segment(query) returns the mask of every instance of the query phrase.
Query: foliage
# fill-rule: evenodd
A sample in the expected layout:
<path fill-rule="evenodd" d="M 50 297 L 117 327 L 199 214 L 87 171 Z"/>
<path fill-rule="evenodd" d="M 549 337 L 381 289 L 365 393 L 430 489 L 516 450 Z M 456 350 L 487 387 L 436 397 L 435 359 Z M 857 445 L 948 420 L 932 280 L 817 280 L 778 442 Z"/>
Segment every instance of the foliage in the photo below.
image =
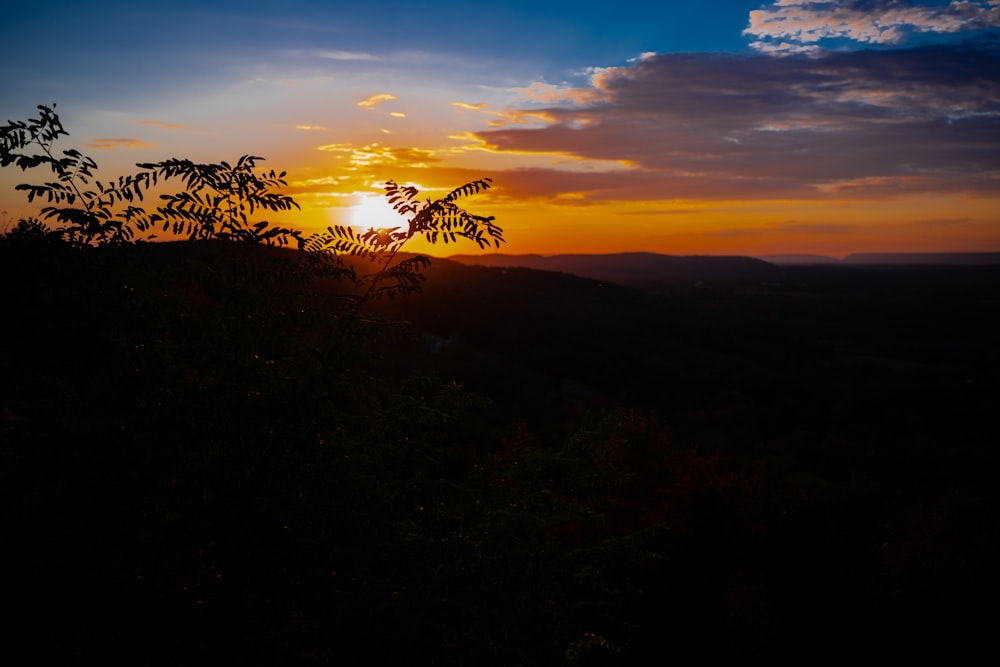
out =
<path fill-rule="evenodd" d="M 264 158 L 244 155 L 233 166 L 224 161 L 217 164 L 198 164 L 188 160 L 172 159 L 157 163 L 140 163 L 142 182 L 155 185 L 161 180 L 180 179 L 185 187 L 181 192 L 160 195 L 164 204 L 157 208 L 157 213 L 136 218 L 136 228 L 143 232 L 162 223 L 162 230 L 194 240 L 221 240 L 238 242 L 286 245 L 291 239 L 300 239 L 301 232 L 283 227 L 272 227 L 268 221 L 254 221 L 253 216 L 259 211 L 278 212 L 300 207 L 292 198 L 274 190 L 286 185 L 285 172 L 256 173 L 256 163 Z"/>
<path fill-rule="evenodd" d="M 413 186 L 400 186 L 393 180 L 385 185 L 385 195 L 395 211 L 404 217 L 409 216 L 406 227 L 370 229 L 363 233 L 357 233 L 350 227 L 341 225 L 328 227 L 326 232 L 314 235 L 304 242 L 303 247 L 306 251 L 319 254 L 345 254 L 375 262 L 382 269 L 365 276 L 361 281 L 365 286 L 363 300 L 369 297 L 389 296 L 418 290 L 423 279 L 422 271 L 430 262 L 422 256 L 409 257 L 393 264 L 398 253 L 410 239 L 421 234 L 429 243 L 453 243 L 460 239 L 473 240 L 481 249 L 491 245 L 497 247 L 504 241 L 502 231 L 495 223 L 493 216 L 481 216 L 473 214 L 458 206 L 456 202 L 460 198 L 479 193 L 490 188 L 493 180 L 486 178 L 473 181 L 453 190 L 440 199 L 419 201 L 419 191 Z"/>
<path fill-rule="evenodd" d="M 144 212 L 133 203 L 142 201 L 144 191 L 151 185 L 149 172 L 121 177 L 116 181 L 104 182 L 95 180 L 96 161 L 74 149 L 65 150 L 59 157 L 54 153 L 54 144 L 61 136 L 68 136 L 53 106 L 38 105 L 38 117 L 23 121 L 10 121 L 0 128 L 0 167 L 14 165 L 23 170 L 47 166 L 56 179 L 37 185 L 23 184 L 15 188 L 27 192 L 29 202 L 43 197 L 50 205 L 42 209 L 42 218 L 67 225 L 67 234 L 72 238 L 118 243 L 130 240 L 133 235 L 132 225 Z"/>
<path fill-rule="evenodd" d="M 418 290 L 429 259 L 414 256 L 395 262 L 397 254 L 410 239 L 419 235 L 431 243 L 456 241 L 461 238 L 475 242 L 479 247 L 500 246 L 504 237 L 494 218 L 470 213 L 456 203 L 460 199 L 489 189 L 492 179 L 479 179 L 458 187 L 440 199 L 419 201 L 417 188 L 388 181 L 384 194 L 400 216 L 410 216 L 405 231 L 399 227 L 356 232 L 351 226 L 333 225 L 324 232 L 304 237 L 300 231 L 255 218 L 261 212 L 279 213 L 300 207 L 292 198 L 279 192 L 286 185 L 285 172 L 256 170 L 261 157 L 244 155 L 233 164 L 226 162 L 203 164 L 183 159 L 137 164 L 139 171 L 110 182 L 96 180 L 97 161 L 73 148 L 56 155 L 55 142 L 68 134 L 53 106 L 38 105 L 38 116 L 24 121 L 10 121 L 0 128 L 0 166 L 14 165 L 23 170 L 47 166 L 57 179 L 39 184 L 21 184 L 15 188 L 27 192 L 29 202 L 42 197 L 50 204 L 41 210 L 42 218 L 63 226 L 63 233 L 74 242 L 92 244 L 125 243 L 136 239 L 137 233 L 166 232 L 193 240 L 219 240 L 237 243 L 287 245 L 294 242 L 313 265 L 326 263 L 340 269 L 334 276 L 357 278 L 339 259 L 343 255 L 371 261 L 377 268 L 358 279 L 366 288 L 360 300 Z M 170 181 L 180 181 L 184 189 L 160 195 L 161 204 L 149 213 L 141 205 L 147 192 Z"/>
<path fill-rule="evenodd" d="M 31 217 L 19 220 L 16 225 L 5 233 L 4 237 L 7 242 L 14 243 L 49 242 L 56 240 L 61 236 L 60 232 L 51 229 L 47 225 L 36 218 Z"/>
<path fill-rule="evenodd" d="M 41 210 L 42 217 L 64 226 L 67 238 L 84 243 L 122 243 L 132 241 L 137 233 L 159 227 L 194 240 L 216 239 L 283 244 L 300 236 L 299 232 L 251 219 L 258 210 L 277 212 L 299 206 L 289 197 L 273 191 L 284 184 L 284 174 L 271 171 L 261 174 L 255 172 L 257 157 L 244 155 L 236 163 L 196 164 L 189 160 L 172 159 L 157 163 L 138 164 L 140 171 L 108 182 L 96 180 L 97 161 L 75 149 L 64 150 L 58 157 L 53 146 L 60 137 L 69 136 L 53 106 L 38 105 L 39 115 L 26 121 L 10 121 L 0 128 L 0 166 L 14 165 L 24 170 L 47 166 L 57 179 L 39 184 L 21 184 L 15 188 L 27 192 L 28 200 L 44 199 L 50 204 Z M 140 205 L 147 191 L 170 179 L 180 179 L 185 187 L 182 192 L 160 195 L 164 203 L 153 213 L 147 213 Z"/>
<path fill-rule="evenodd" d="M 29 575 L 12 595 L 20 601 L 59 600 L 52 651 L 77 652 L 73 636 L 86 625 L 87 580 L 101 582 L 102 596 L 125 609 L 145 609 L 145 637 L 175 642 L 160 632 L 194 613 L 204 622 L 193 634 L 195 645 L 221 647 L 242 623 L 250 636 L 279 635 L 291 655 L 304 655 L 316 598 L 327 614 L 389 584 L 382 573 L 371 573 L 375 547 L 347 547 L 331 536 L 345 533 L 358 541 L 374 527 L 391 523 L 391 508 L 376 498 L 405 484 L 414 471 L 387 464 L 404 456 L 429 470 L 454 438 L 465 411 L 482 409 L 487 401 L 437 377 L 396 378 L 377 372 L 375 344 L 396 333 L 397 327 L 357 316 L 368 299 L 416 290 L 429 259 L 396 255 L 410 237 L 449 231 L 448 239 L 503 241 L 493 219 L 473 215 L 456 206 L 457 198 L 489 188 L 488 178 L 462 187 L 436 202 L 417 203 L 410 186 L 411 233 L 331 227 L 326 234 L 354 240 L 344 245 L 259 218 L 298 207 L 283 193 L 285 172 L 258 171 L 259 156 L 207 165 L 178 159 L 136 165 L 140 171 L 112 182 L 97 180 L 97 162 L 73 149 L 57 153 L 56 142 L 67 134 L 52 104 L 29 121 L 11 121 L 0 129 L 0 165 L 50 170 L 52 180 L 18 187 L 32 200 L 43 199 L 42 220 L 26 219 L 0 238 L 0 295 L 15 326 L 3 328 L 0 350 L 0 426 L 4 435 L 3 500 L 19 507 L 3 517 L 2 529 L 22 548 L 9 565 Z M 133 619 L 113 611 L 100 617 L 112 636 L 140 631 Z M 159 230 L 188 239 L 184 244 L 136 243 Z M 48 547 L 50 539 L 73 544 L 74 558 Z M 290 590 L 282 603 L 264 578 Z M 280 526 L 304 529 L 285 541 Z M 245 561 L 248 547 L 267 571 Z M 162 193 L 155 208 L 144 202 L 153 191 Z M 329 581 L 330 568 L 339 567 L 344 579 Z M 349 592 L 329 584 L 347 580 Z M 307 584 L 316 595 L 295 592 Z M 101 524 L 116 526 L 108 537 Z"/>
<path fill-rule="evenodd" d="M 303 316 L 319 305 L 314 280 L 348 284 L 347 290 L 324 287 L 323 307 L 331 318 L 322 324 L 316 316 L 308 326 L 326 334 L 326 340 L 302 343 L 294 353 L 307 356 L 319 368 L 346 361 L 345 353 L 356 351 L 358 339 L 349 336 L 358 324 L 360 311 L 369 300 L 419 291 L 429 260 L 424 256 L 396 257 L 407 241 L 419 234 L 432 243 L 469 239 L 482 247 L 489 242 L 499 247 L 504 238 L 493 217 L 475 215 L 456 205 L 457 199 L 489 189 L 490 179 L 475 180 L 434 201 L 419 202 L 417 188 L 388 182 L 385 195 L 398 213 L 410 216 L 407 229 L 370 229 L 360 233 L 342 224 L 309 236 L 286 226 L 259 219 L 261 213 L 281 213 L 300 206 L 280 189 L 287 184 L 284 172 L 258 170 L 259 156 L 243 155 L 233 164 L 226 162 L 203 164 L 183 159 L 137 164 L 138 172 L 106 183 L 96 179 L 97 162 L 72 148 L 57 156 L 54 146 L 59 138 L 69 136 L 53 106 L 39 105 L 37 117 L 0 126 L 0 166 L 14 165 L 24 170 L 47 166 L 57 180 L 16 186 L 32 200 L 43 197 L 50 205 L 42 209 L 41 216 L 60 225 L 59 232 L 74 246 L 128 245 L 142 233 L 152 240 L 157 230 L 195 241 L 227 244 L 228 258 L 211 252 L 197 272 L 198 300 L 215 304 L 217 334 L 230 348 L 223 357 L 244 375 L 276 371 L 275 347 L 293 355 L 291 340 L 276 346 L 277 331 L 292 312 Z M 140 304 L 150 296 L 135 291 L 136 276 L 124 276 L 123 256 L 115 256 L 112 263 L 133 306 L 146 309 L 145 319 L 162 310 L 162 300 Z M 323 375 L 309 372 L 290 403 L 297 406 L 316 390 Z M 179 181 L 181 190 L 159 194 L 160 204 L 149 212 L 140 205 L 149 191 L 162 188 Z M 262 256 L 255 246 L 286 246 L 294 242 L 299 249 L 295 256 Z M 22 221 L 10 236 L 40 235 L 43 223 Z M 285 435 L 298 412 L 290 409 L 276 431 Z M 149 321 L 142 325 L 146 336 L 153 335 Z M 175 288 L 158 288 L 176 296 Z M 195 333 L 203 341 L 207 332 Z M 184 281 L 192 278 L 189 267 Z"/>

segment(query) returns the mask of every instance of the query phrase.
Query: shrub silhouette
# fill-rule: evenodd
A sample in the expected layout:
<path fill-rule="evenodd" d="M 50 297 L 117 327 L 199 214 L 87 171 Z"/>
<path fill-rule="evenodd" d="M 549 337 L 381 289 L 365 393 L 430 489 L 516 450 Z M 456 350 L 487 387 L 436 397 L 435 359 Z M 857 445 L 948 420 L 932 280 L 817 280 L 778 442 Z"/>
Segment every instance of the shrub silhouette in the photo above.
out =
<path fill-rule="evenodd" d="M 434 377 L 391 379 L 372 372 L 372 342 L 395 335 L 393 325 L 359 316 L 367 301 L 418 290 L 428 259 L 400 254 L 409 239 L 502 244 L 502 232 L 491 217 L 474 215 L 457 205 L 461 198 L 490 188 L 489 178 L 471 182 L 436 200 L 419 201 L 417 188 L 388 183 L 386 193 L 406 225 L 360 232 L 341 225 L 311 236 L 263 218 L 298 206 L 280 191 L 286 174 L 256 169 L 261 158 L 246 155 L 233 163 L 200 164 L 176 159 L 137 165 L 139 172 L 110 181 L 97 180 L 97 162 L 73 149 L 56 153 L 56 141 L 67 135 L 53 107 L 40 106 L 38 117 L 0 127 L 0 166 L 49 170 L 54 179 L 17 188 L 46 202 L 40 220 L 25 219 L 0 239 L 0 286 L 9 323 L 2 333 L 0 408 L 7 451 L 2 479 L 10 508 L 2 523 L 16 549 L 9 565 L 23 575 L 11 596 L 26 607 L 21 630 L 65 655 L 94 648 L 93 639 L 140 635 L 160 646 L 180 644 L 223 660 L 241 652 L 239 637 L 273 637 L 277 655 L 306 656 L 330 642 L 313 636 L 313 623 L 331 613 L 348 627 L 351 617 L 339 611 L 384 594 L 396 563 L 386 556 L 397 519 L 392 499 L 409 481 L 435 468 L 435 454 L 411 469 L 400 464 L 451 446 L 439 425 L 484 401 Z M 375 637 L 360 627 L 336 635 L 347 644 Z M 146 195 L 175 183 L 182 187 L 149 207 Z M 180 243 L 144 243 L 163 231 L 187 239 Z M 101 598 L 114 604 L 95 613 L 92 604 Z M 48 631 L 32 619 L 49 615 Z M 378 618 L 375 608 L 358 618 Z"/>

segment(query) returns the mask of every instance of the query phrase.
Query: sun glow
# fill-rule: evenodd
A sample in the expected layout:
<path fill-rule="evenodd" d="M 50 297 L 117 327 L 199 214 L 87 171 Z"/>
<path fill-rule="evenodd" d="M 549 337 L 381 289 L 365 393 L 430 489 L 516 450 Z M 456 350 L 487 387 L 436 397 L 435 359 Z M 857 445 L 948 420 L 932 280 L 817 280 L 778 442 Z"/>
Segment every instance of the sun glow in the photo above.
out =
<path fill-rule="evenodd" d="M 407 219 L 395 212 L 384 197 L 369 195 L 362 195 L 358 204 L 354 205 L 351 217 L 352 225 L 357 228 L 364 229 L 374 228 L 378 229 L 383 228 L 404 227 L 407 223 Z"/>

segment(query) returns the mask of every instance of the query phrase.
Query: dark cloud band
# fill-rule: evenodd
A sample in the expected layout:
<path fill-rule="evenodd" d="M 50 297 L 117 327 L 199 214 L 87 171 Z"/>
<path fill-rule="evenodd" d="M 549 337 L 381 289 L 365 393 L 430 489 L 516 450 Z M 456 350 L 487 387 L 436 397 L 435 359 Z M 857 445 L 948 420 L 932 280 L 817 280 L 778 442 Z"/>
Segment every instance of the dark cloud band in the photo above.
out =
<path fill-rule="evenodd" d="M 651 182 L 718 196 L 825 196 L 849 190 L 869 196 L 890 195 L 905 191 L 996 192 L 1000 168 L 1000 55 L 993 51 L 942 46 L 903 50 L 845 52 L 778 58 L 762 55 L 705 54 L 671 54 L 648 58 L 629 67 L 605 71 L 593 80 L 596 103 L 563 104 L 542 110 L 550 122 L 539 128 L 512 127 L 480 132 L 477 136 L 494 150 L 566 154 L 594 160 L 617 160 L 635 165 L 627 178 L 645 188 Z M 589 178 L 595 183 L 615 182 L 613 174 Z"/>

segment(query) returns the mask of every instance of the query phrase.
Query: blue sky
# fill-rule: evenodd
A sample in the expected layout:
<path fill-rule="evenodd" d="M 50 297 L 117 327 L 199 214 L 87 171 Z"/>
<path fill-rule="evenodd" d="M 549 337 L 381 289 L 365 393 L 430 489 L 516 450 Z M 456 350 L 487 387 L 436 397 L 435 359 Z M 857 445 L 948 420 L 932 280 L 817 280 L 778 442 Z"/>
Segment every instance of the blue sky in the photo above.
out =
<path fill-rule="evenodd" d="M 173 2 L 163 5 L 97 1 L 86 4 L 53 2 L 7 8 L 0 32 L 1 115 L 25 119 L 37 104 L 56 102 L 75 146 L 94 154 L 109 179 L 139 162 L 180 156 L 212 162 L 254 152 L 291 173 L 291 189 L 307 211 L 298 223 L 313 227 L 355 219 L 390 177 L 432 191 L 489 174 L 499 185 L 488 202 L 506 221 L 512 250 L 652 249 L 667 252 L 727 252 L 998 249 L 1000 240 L 1000 0 L 796 0 L 626 4 L 573 2 L 435 3 L 246 2 Z M 11 187 L 26 176 L 0 172 L 0 206 L 14 216 L 31 212 Z"/>
<path fill-rule="evenodd" d="M 749 40 L 740 33 L 746 27 L 748 14 L 759 2 L 705 0 L 698 3 L 647 3 L 627 14 L 604 2 L 511 2 L 497 3 L 433 2 L 418 8 L 413 2 L 190 2 L 182 0 L 167 5 L 119 2 L 21 4 L 5 11 L 3 30 L 3 76 L 8 88 L 8 104 L 32 96 L 60 94 L 64 102 L 165 92 L 182 93 L 263 67 L 321 68 L 322 54 L 348 71 L 384 69 L 396 54 L 421 53 L 454 60 L 453 69 L 443 65 L 433 76 L 446 81 L 472 75 L 483 81 L 518 83 L 520 77 L 541 77 L 558 83 L 589 67 L 621 64 L 643 52 L 746 51 Z M 392 69 L 409 69 L 398 61 Z"/>

